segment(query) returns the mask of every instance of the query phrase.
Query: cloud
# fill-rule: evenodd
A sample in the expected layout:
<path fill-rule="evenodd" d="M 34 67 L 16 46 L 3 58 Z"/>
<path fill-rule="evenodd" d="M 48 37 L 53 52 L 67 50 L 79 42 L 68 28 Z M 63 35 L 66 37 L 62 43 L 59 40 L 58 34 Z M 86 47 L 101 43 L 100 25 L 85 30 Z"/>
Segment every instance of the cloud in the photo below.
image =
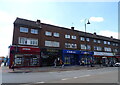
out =
<path fill-rule="evenodd" d="M 107 30 L 103 30 L 101 31 L 97 34 L 109 37 L 114 36 L 112 37 L 118 39 L 118 32 L 115 32 Z"/>
<path fill-rule="evenodd" d="M 103 22 L 104 20 L 104 18 L 102 17 L 90 17 L 90 19 L 88 20 L 95 22 Z"/>

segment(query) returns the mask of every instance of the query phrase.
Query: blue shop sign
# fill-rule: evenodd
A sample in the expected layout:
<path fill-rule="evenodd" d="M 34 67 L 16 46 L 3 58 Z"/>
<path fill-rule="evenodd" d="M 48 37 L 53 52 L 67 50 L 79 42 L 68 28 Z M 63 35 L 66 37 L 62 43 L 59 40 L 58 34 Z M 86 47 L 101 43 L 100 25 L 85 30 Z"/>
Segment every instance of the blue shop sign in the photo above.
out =
<path fill-rule="evenodd" d="M 93 52 L 81 51 L 81 54 L 86 54 L 93 55 L 95 53 Z"/>
<path fill-rule="evenodd" d="M 63 50 L 63 53 L 75 54 L 80 54 L 80 51 L 76 50 Z"/>

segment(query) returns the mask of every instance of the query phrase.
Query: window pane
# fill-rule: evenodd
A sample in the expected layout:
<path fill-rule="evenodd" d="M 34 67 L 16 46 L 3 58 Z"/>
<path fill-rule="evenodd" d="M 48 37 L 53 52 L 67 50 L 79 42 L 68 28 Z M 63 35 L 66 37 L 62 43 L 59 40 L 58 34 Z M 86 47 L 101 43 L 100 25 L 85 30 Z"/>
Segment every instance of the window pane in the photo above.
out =
<path fill-rule="evenodd" d="M 22 27 L 20 27 L 20 32 L 23 32 L 28 33 L 28 28 Z"/>
<path fill-rule="evenodd" d="M 52 36 L 52 33 L 47 31 L 46 30 L 45 35 L 50 36 Z"/>
<path fill-rule="evenodd" d="M 54 33 L 55 38 L 56 37 L 59 37 L 59 33 Z"/>
<path fill-rule="evenodd" d="M 38 34 L 38 30 L 35 29 L 31 29 L 31 33 L 36 34 Z"/>
<path fill-rule="evenodd" d="M 70 35 L 65 35 L 65 39 L 66 38 L 70 39 Z"/>

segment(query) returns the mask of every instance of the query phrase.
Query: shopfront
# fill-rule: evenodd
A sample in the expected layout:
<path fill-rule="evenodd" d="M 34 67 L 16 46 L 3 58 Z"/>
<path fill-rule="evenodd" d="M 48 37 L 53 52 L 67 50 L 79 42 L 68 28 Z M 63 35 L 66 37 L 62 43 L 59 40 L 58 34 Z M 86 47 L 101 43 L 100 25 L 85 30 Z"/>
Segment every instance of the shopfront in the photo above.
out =
<path fill-rule="evenodd" d="M 62 53 L 60 49 L 48 48 L 42 48 L 41 50 L 41 54 L 42 66 L 53 66 L 54 65 L 54 61 L 55 59 L 59 59 L 62 58 Z M 58 64 L 59 64 L 58 60 L 57 63 Z"/>
<path fill-rule="evenodd" d="M 120 55 L 115 55 L 116 61 L 116 62 L 120 62 Z"/>
<path fill-rule="evenodd" d="M 102 65 L 108 66 L 113 65 L 116 61 L 116 59 L 114 55 L 112 54 L 114 53 L 101 52 L 94 52 L 94 57 L 96 64 L 98 64 L 102 63 Z"/>
<path fill-rule="evenodd" d="M 79 65 L 80 53 L 80 51 L 76 50 L 63 50 L 63 54 L 62 59 L 65 65 Z"/>
<path fill-rule="evenodd" d="M 93 56 L 94 52 L 85 51 L 81 51 L 80 53 L 81 59 L 80 60 L 85 62 L 85 64 L 90 64 L 90 62 L 91 60 L 94 64 L 94 57 Z"/>
<path fill-rule="evenodd" d="M 13 63 L 15 68 L 22 67 L 39 67 L 41 63 L 40 56 L 40 49 L 37 47 L 31 47 L 17 46 L 10 46 L 10 56 L 9 54 L 10 62 L 9 66 L 11 69 L 12 64 L 13 66 Z"/>

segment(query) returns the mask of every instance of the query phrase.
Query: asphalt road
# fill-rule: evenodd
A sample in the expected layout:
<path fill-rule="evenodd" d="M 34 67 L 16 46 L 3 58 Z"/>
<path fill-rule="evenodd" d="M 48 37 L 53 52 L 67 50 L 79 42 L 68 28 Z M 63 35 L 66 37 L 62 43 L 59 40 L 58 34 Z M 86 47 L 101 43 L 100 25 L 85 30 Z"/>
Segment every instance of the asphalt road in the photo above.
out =
<path fill-rule="evenodd" d="M 87 70 L 79 70 L 69 71 L 53 72 L 45 72 L 29 73 L 11 73 L 3 72 L 2 75 L 2 83 L 30 83 L 34 84 L 45 83 L 118 83 L 118 68 L 116 67 L 108 67 L 99 69 Z"/>

